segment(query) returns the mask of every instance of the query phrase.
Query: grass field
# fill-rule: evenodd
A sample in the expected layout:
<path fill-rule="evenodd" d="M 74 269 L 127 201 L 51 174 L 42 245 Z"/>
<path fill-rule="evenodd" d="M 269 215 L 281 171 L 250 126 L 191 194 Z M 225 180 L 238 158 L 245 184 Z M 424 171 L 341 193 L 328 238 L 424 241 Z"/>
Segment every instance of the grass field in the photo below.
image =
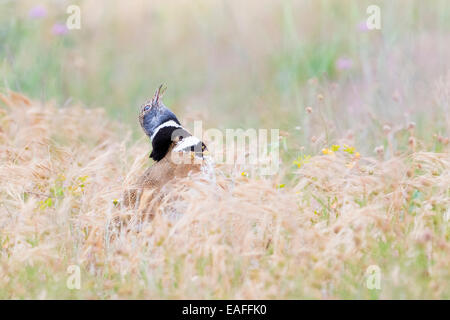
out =
<path fill-rule="evenodd" d="M 67 1 L 0 1 L 0 14 L 0 299 L 28 299 L 193 298 L 258 299 L 450 299 L 450 156 L 449 152 L 450 118 L 450 3 L 446 1 L 181 1 L 80 1 L 82 24 L 81 30 L 65 30 Z M 192 176 L 165 197 L 153 221 L 139 224 L 133 212 L 119 210 L 118 202 L 123 189 L 149 165 L 150 144 L 140 130 L 137 118 L 138 108 L 162 82 L 168 86 L 164 101 L 190 129 L 194 120 L 201 120 L 206 128 L 279 128 L 283 134 L 280 143 L 282 166 L 275 176 L 250 175 L 251 167 L 216 165 L 217 186 Z M 373 4 L 381 6 L 381 30 L 366 30 L 367 6 Z M 70 289 L 71 266 L 81 268 L 80 289 Z M 172 207 L 185 213 L 177 221 L 162 214 Z M 116 216 L 132 219 L 118 232 L 113 222 Z M 379 275 L 379 288 L 369 285 Z"/>

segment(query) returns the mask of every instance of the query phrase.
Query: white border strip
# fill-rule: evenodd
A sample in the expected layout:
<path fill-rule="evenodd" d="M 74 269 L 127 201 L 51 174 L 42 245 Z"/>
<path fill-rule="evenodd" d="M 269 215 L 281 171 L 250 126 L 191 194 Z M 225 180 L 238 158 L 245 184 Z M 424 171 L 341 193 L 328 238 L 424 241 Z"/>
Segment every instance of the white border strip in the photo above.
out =
<path fill-rule="evenodd" d="M 173 120 L 169 120 L 160 125 L 156 128 L 154 133 L 152 134 L 151 138 L 152 142 L 154 138 L 159 131 L 161 129 L 165 127 L 171 127 L 182 128 L 182 126 L 178 124 L 174 121 Z"/>
<path fill-rule="evenodd" d="M 173 151 L 178 152 L 182 151 L 186 148 L 194 146 L 201 142 L 197 137 L 193 136 L 189 136 L 180 141 L 173 150 Z"/>

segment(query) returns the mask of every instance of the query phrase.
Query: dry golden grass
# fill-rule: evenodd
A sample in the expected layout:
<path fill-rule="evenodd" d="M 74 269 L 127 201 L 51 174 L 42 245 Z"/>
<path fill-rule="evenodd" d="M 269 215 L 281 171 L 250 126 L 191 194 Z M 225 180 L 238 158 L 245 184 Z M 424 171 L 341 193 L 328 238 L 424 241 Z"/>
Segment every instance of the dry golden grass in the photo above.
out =
<path fill-rule="evenodd" d="M 450 266 L 449 245 L 450 160 L 447 146 L 442 153 L 411 151 L 386 161 L 339 151 L 313 157 L 294 172 L 294 179 L 285 185 L 280 185 L 281 175 L 269 177 L 246 176 L 227 167 L 216 167 L 217 186 L 197 176 L 187 178 L 166 195 L 152 222 L 143 221 L 133 212 L 121 210 L 116 202 L 124 188 L 148 165 L 148 144 L 141 141 L 131 144 L 124 135 L 125 129 L 107 120 L 101 110 L 88 110 L 74 106 L 62 108 L 39 104 L 15 93 L 1 95 L 0 123 L 0 298 L 241 298 L 246 299 L 269 298 L 450 298 Z M 81 290 L 69 290 L 66 286 L 68 265 L 78 265 L 82 268 Z M 381 290 L 369 290 L 366 285 L 366 269 L 371 265 L 379 265 L 381 272 Z M 130 216 L 132 221 L 119 230 L 111 223 L 117 215 Z M 285 165 L 281 171 L 287 173 L 291 166 Z M 170 215 L 175 210 L 182 215 Z"/>

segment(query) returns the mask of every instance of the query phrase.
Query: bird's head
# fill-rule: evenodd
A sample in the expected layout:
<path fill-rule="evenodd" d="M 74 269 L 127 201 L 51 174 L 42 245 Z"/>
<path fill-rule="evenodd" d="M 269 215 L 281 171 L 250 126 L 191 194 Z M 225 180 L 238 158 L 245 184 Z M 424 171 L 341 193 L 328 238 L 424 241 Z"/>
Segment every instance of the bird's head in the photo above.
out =
<path fill-rule="evenodd" d="M 162 102 L 162 98 L 165 88 L 161 85 L 157 90 L 153 98 L 149 101 L 142 105 L 140 111 L 139 116 L 139 120 L 142 128 L 147 135 L 153 140 L 154 135 L 158 127 L 167 122 L 172 121 L 179 125 L 180 123 L 173 112 L 166 107 Z"/>

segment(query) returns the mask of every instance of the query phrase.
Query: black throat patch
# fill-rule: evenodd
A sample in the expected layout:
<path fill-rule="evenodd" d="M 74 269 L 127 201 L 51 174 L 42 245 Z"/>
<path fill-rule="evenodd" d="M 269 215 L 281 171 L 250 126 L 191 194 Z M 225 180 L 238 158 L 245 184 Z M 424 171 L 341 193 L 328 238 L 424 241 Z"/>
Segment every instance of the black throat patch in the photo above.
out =
<path fill-rule="evenodd" d="M 153 138 L 152 143 L 153 149 L 149 157 L 156 161 L 159 161 L 165 157 L 170 147 L 174 141 L 177 141 L 177 139 L 182 140 L 184 137 L 191 136 L 191 134 L 183 128 L 170 126 L 160 128 Z"/>

